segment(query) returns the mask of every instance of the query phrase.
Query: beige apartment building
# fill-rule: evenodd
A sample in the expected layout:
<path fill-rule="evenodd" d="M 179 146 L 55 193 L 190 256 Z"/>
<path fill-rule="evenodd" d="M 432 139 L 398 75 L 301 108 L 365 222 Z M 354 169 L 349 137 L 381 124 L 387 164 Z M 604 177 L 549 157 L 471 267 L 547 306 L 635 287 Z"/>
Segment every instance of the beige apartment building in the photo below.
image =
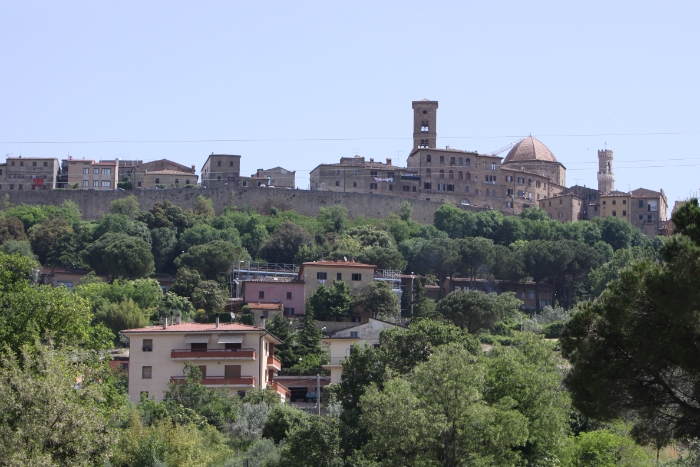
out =
<path fill-rule="evenodd" d="M 77 185 L 78 189 L 107 191 L 105 190 L 115 190 L 117 186 L 118 176 L 118 164 L 114 161 L 97 162 L 93 160 L 84 160 L 70 159 L 65 162 L 64 166 L 67 171 L 66 181 L 69 187 Z"/>
<path fill-rule="evenodd" d="M 300 269 L 298 279 L 304 282 L 304 300 L 306 301 L 319 286 L 331 287 L 334 281 L 341 281 L 345 282 L 350 286 L 351 294 L 355 295 L 361 291 L 363 287 L 373 282 L 376 266 L 367 264 L 357 263 L 353 261 L 319 261 L 303 263 Z"/>
<path fill-rule="evenodd" d="M 201 183 L 202 187 L 212 188 L 221 187 L 227 187 L 232 188 L 240 186 L 240 163 L 241 155 L 212 154 L 208 157 L 201 170 Z"/>
<path fill-rule="evenodd" d="M 136 404 L 143 395 L 156 400 L 161 400 L 169 382 L 177 383 L 184 380 L 183 371 L 186 362 L 191 362 L 197 365 L 202 373 L 202 384 L 209 388 L 223 388 L 241 393 L 256 388 L 270 388 L 278 392 L 282 398 L 288 397 L 288 389 L 273 381 L 275 373 L 281 370 L 281 363 L 274 355 L 274 347 L 282 342 L 262 327 L 251 326 L 234 323 L 181 323 L 169 324 L 166 319 L 162 326 L 152 326 L 122 331 L 130 341 L 129 384 L 129 399 Z"/>
<path fill-rule="evenodd" d="M 0 190 L 51 190 L 56 188 L 57 176 L 59 167 L 57 158 L 28 158 L 20 156 L 21 157 L 7 157 L 5 164 L 0 164 Z"/>
<path fill-rule="evenodd" d="M 267 185 L 268 186 L 278 188 L 288 188 L 292 189 L 295 188 L 295 171 L 290 171 L 279 166 L 269 169 L 258 169 L 255 174 L 251 175 L 248 179 L 255 181 L 255 179 L 260 180 L 265 180 Z"/>
<path fill-rule="evenodd" d="M 343 369 L 343 363 L 344 359 L 350 356 L 354 349 L 366 346 L 375 347 L 379 347 L 380 343 L 379 338 L 382 331 L 386 329 L 391 329 L 401 327 L 395 324 L 372 318 L 369 318 L 368 322 L 333 332 L 329 337 L 323 338 L 323 343 L 329 348 L 330 358 L 329 364 L 323 366 L 324 369 L 330 370 L 330 380 L 331 384 L 340 382 Z"/>
<path fill-rule="evenodd" d="M 158 187 L 161 188 L 181 188 L 187 185 L 197 185 L 198 177 L 196 174 L 189 172 L 184 172 L 173 170 L 159 170 L 155 171 L 151 171 L 142 173 L 143 180 L 137 182 L 137 188 L 141 188 L 150 189 Z"/>

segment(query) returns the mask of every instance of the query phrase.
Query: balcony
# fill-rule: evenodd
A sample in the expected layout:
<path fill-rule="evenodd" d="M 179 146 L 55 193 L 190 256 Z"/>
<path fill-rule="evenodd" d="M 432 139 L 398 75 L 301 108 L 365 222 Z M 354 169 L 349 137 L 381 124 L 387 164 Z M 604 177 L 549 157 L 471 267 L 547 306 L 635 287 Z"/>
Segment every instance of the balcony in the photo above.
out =
<path fill-rule="evenodd" d="M 218 387 L 250 388 L 255 388 L 255 377 L 251 376 L 242 376 L 235 378 L 228 378 L 224 376 L 209 376 L 202 378 L 201 384 L 205 386 Z M 185 383 L 185 376 L 171 376 L 170 381 L 174 383 Z"/>
<path fill-rule="evenodd" d="M 181 349 L 175 349 L 171 350 L 171 359 L 176 360 L 219 360 L 223 359 L 228 360 L 256 360 L 256 351 L 251 348 L 244 348 L 242 349 L 205 349 L 201 350 Z"/>
<path fill-rule="evenodd" d="M 271 382 L 270 384 L 269 382 L 269 387 L 283 396 L 287 399 L 291 398 L 291 392 L 289 389 L 277 382 Z"/>
<path fill-rule="evenodd" d="M 335 367 L 342 366 L 342 362 L 348 357 L 331 357 L 329 363 L 322 366 L 325 368 L 328 367 Z"/>
<path fill-rule="evenodd" d="M 268 369 L 270 370 L 279 371 L 282 369 L 282 365 L 280 361 L 274 357 L 268 357 L 267 361 Z"/>

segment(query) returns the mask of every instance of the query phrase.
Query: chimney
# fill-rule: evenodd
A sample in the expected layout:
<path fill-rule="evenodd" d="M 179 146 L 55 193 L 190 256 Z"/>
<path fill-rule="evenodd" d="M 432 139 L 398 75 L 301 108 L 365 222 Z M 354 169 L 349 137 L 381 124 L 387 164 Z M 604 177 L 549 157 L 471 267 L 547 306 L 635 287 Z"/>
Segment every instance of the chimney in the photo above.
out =
<path fill-rule="evenodd" d="M 195 165 L 192 165 L 191 167 L 194 172 L 195 170 Z"/>
<path fill-rule="evenodd" d="M 374 158 L 370 158 L 370 162 L 374 162 Z"/>
<path fill-rule="evenodd" d="M 392 159 L 390 158 L 386 158 L 386 165 L 390 165 L 388 166 L 392 165 Z"/>
<path fill-rule="evenodd" d="M 216 319 L 216 329 L 219 329 L 219 314 L 217 314 Z"/>
<path fill-rule="evenodd" d="M 164 315 L 163 318 L 163 329 L 167 329 L 168 325 L 167 319 L 167 315 Z"/>
<path fill-rule="evenodd" d="M 181 314 L 179 313 L 178 312 L 175 318 L 175 324 L 181 324 Z"/>

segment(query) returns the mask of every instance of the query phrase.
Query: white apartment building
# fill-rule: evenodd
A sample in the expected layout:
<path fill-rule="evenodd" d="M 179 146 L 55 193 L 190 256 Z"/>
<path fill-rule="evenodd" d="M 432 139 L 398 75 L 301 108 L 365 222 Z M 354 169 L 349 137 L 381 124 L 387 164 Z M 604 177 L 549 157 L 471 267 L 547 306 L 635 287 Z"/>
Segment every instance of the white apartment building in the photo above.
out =
<path fill-rule="evenodd" d="M 169 325 L 165 319 L 163 326 L 152 326 L 122 331 L 130 340 L 129 383 L 129 399 L 137 403 L 143 394 L 160 401 L 170 382 L 184 381 L 183 370 L 186 362 L 194 362 L 202 373 L 202 385 L 211 388 L 226 388 L 241 394 L 254 388 L 270 388 L 278 392 L 281 398 L 289 398 L 289 389 L 273 381 L 275 373 L 281 370 L 281 362 L 274 357 L 274 346 L 283 343 L 263 328 L 233 323 L 177 323 Z"/>

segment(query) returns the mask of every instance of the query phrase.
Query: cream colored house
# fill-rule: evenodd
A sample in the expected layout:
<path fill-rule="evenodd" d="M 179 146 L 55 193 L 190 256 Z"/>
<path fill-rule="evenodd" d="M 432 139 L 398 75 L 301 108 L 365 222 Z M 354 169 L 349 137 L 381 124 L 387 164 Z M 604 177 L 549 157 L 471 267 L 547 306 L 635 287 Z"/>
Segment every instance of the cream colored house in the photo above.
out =
<path fill-rule="evenodd" d="M 397 328 L 401 326 L 372 318 L 371 317 L 367 323 L 361 324 L 335 332 L 329 337 L 323 339 L 324 344 L 328 346 L 330 350 L 330 363 L 322 367 L 331 371 L 331 384 L 339 382 L 342 374 L 343 368 L 342 364 L 343 360 L 351 354 L 354 348 L 368 346 L 378 347 L 380 333 L 386 329 Z"/>
<path fill-rule="evenodd" d="M 351 294 L 354 295 L 360 292 L 364 286 L 374 282 L 374 273 L 376 269 L 375 265 L 364 264 L 351 261 L 318 261 L 303 263 L 300 269 L 298 279 L 304 282 L 304 297 L 306 301 L 319 286 L 323 285 L 327 287 L 331 287 L 334 281 L 344 281 L 350 286 Z"/>
<path fill-rule="evenodd" d="M 198 366 L 202 373 L 202 384 L 210 388 L 226 388 L 232 391 L 243 392 L 256 388 L 272 388 L 285 398 L 289 397 L 288 389 L 273 381 L 275 372 L 281 371 L 281 362 L 274 357 L 274 345 L 283 343 L 263 328 L 233 323 L 185 323 L 168 325 L 167 321 L 161 326 L 153 326 L 122 331 L 130 340 L 129 385 L 129 397 L 132 402 L 139 402 L 142 393 L 159 401 L 163 396 L 163 392 L 168 389 L 168 383 L 182 381 L 185 363 L 192 362 Z"/>
<path fill-rule="evenodd" d="M 77 183 L 79 189 L 106 191 L 117 189 L 118 175 L 118 164 L 113 161 L 103 161 L 97 162 L 93 160 L 86 160 L 70 159 L 66 161 L 67 176 L 66 180 L 69 186 L 73 185 Z"/>

